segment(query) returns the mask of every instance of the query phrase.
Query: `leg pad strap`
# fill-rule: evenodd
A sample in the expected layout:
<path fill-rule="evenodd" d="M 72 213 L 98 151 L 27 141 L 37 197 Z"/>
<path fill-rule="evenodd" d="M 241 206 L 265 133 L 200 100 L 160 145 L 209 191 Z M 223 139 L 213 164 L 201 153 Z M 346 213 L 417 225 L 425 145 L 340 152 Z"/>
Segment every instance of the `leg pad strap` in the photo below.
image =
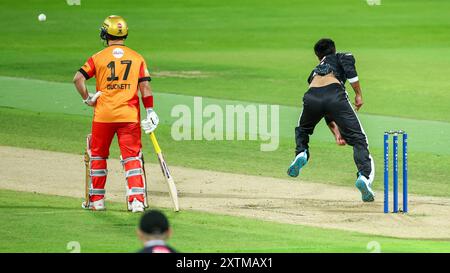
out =
<path fill-rule="evenodd" d="M 130 188 L 127 193 L 128 196 L 134 195 L 145 194 L 145 188 L 133 187 L 134 188 Z"/>
<path fill-rule="evenodd" d="M 105 195 L 106 192 L 105 189 L 91 189 L 93 188 L 89 189 L 89 195 Z"/>
<path fill-rule="evenodd" d="M 142 168 L 134 168 L 136 169 L 131 169 L 126 171 L 126 178 L 133 177 L 131 176 L 136 176 L 143 175 L 143 171 Z"/>
<path fill-rule="evenodd" d="M 108 171 L 106 170 L 108 169 L 91 169 L 90 172 L 90 176 L 93 177 L 100 177 L 107 176 Z"/>

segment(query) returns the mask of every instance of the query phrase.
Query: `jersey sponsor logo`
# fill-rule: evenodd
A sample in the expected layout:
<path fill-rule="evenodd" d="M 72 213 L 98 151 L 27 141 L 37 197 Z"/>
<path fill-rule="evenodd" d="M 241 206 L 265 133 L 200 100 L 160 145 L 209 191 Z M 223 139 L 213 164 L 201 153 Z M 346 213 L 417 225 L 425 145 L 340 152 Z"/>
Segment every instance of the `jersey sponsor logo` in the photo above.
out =
<path fill-rule="evenodd" d="M 112 53 L 115 58 L 122 58 L 124 54 L 124 53 L 123 49 L 119 48 L 115 48 Z"/>

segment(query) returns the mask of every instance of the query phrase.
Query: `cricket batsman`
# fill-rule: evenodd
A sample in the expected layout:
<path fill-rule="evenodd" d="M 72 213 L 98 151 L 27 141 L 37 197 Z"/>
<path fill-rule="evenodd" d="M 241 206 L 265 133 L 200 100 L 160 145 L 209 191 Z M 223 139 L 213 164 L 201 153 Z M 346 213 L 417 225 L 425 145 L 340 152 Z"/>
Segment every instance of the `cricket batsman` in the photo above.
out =
<path fill-rule="evenodd" d="M 91 184 L 89 190 L 89 200 L 82 203 L 84 209 L 105 210 L 105 185 L 107 177 L 107 160 L 112 139 L 117 134 L 123 165 L 126 173 L 128 209 L 133 212 L 143 212 L 145 207 L 145 181 L 141 148 L 141 128 L 148 134 L 155 130 L 159 122 L 159 118 L 153 109 L 153 98 L 150 83 L 151 79 L 144 58 L 135 51 L 125 46 L 124 42 L 128 35 L 128 29 L 126 21 L 120 16 L 111 15 L 105 19 L 101 28 L 100 37 L 105 43 L 106 48 L 91 56 L 75 75 L 73 81 L 85 104 L 94 108 L 94 112 L 90 142 L 90 156 L 89 160 Z M 96 93 L 89 93 L 85 81 L 93 77 L 96 79 Z M 146 111 L 146 118 L 140 122 L 140 112 L 138 91 L 140 92 L 142 101 Z"/>
<path fill-rule="evenodd" d="M 348 144 L 353 147 L 354 161 L 357 168 L 357 175 L 356 186 L 362 194 L 362 199 L 365 203 L 374 201 L 374 193 L 372 189 L 372 184 L 374 180 L 374 162 L 368 150 L 368 139 L 356 114 L 349 100 L 344 84 L 348 80 L 355 93 L 355 107 L 358 111 L 363 105 L 362 94 L 356 69 L 354 56 L 350 53 L 336 53 L 335 43 L 330 39 L 321 39 L 314 46 L 315 53 L 319 60 L 319 64 L 315 67 L 308 78 L 309 88 L 303 98 L 303 110 L 298 125 L 295 129 L 296 149 L 296 156 L 287 171 L 289 176 L 297 177 L 301 169 L 308 162 L 310 155 L 308 143 L 316 125 L 324 117 L 330 129 L 335 136 L 337 144 L 342 145 Z"/>

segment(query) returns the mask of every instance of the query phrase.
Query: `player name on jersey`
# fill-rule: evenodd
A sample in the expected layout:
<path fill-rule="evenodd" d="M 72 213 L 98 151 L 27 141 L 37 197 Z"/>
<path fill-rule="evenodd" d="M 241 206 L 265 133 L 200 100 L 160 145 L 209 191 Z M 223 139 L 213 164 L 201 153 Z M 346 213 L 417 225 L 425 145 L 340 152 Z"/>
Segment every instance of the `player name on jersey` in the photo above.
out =
<path fill-rule="evenodd" d="M 107 90 L 129 90 L 131 88 L 131 84 L 108 84 L 107 86 Z"/>

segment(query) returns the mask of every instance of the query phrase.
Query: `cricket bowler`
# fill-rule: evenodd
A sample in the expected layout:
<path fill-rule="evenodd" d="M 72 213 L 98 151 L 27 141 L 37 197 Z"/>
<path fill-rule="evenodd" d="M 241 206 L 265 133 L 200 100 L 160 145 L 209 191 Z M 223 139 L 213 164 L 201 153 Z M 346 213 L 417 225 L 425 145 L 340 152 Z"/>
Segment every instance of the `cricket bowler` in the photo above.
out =
<path fill-rule="evenodd" d="M 150 83 L 151 79 L 144 58 L 139 54 L 123 44 L 128 35 L 128 29 L 126 21 L 120 16 L 111 15 L 105 19 L 101 28 L 100 37 L 105 43 L 105 48 L 99 52 L 91 56 L 75 75 L 73 81 L 85 104 L 94 108 L 91 136 L 89 145 L 91 155 L 89 159 L 91 184 L 89 188 L 89 201 L 82 204 L 82 208 L 94 210 L 105 210 L 105 185 L 107 177 L 107 159 L 109 155 L 109 150 L 113 137 L 117 134 L 123 165 L 126 173 L 128 210 L 135 212 L 143 212 L 145 207 L 144 199 L 146 191 L 141 148 L 141 128 L 148 134 L 155 130 L 159 122 L 159 118 L 153 109 L 153 98 Z M 96 80 L 96 90 L 94 94 L 88 92 L 85 82 L 93 76 Z M 140 122 L 140 112 L 138 91 L 140 91 L 142 101 L 146 111 L 146 118 Z"/>
<path fill-rule="evenodd" d="M 357 169 L 357 175 L 356 186 L 362 194 L 362 199 L 365 203 L 374 201 L 374 193 L 371 188 L 374 180 L 374 162 L 368 150 L 368 139 L 356 114 L 349 100 L 344 84 L 348 80 L 355 93 L 355 107 L 358 111 L 363 105 L 362 94 L 356 69 L 354 56 L 350 53 L 336 53 L 335 43 L 330 39 L 321 39 L 314 45 L 314 51 L 320 62 L 313 70 L 308 79 L 309 89 L 303 96 L 303 110 L 299 119 L 298 125 L 295 129 L 296 149 L 296 155 L 287 172 L 290 177 L 297 177 L 302 167 L 306 165 L 310 157 L 309 146 L 309 138 L 318 122 L 324 117 L 338 144 L 343 145 L 347 144 L 353 147 L 354 159 Z"/>

